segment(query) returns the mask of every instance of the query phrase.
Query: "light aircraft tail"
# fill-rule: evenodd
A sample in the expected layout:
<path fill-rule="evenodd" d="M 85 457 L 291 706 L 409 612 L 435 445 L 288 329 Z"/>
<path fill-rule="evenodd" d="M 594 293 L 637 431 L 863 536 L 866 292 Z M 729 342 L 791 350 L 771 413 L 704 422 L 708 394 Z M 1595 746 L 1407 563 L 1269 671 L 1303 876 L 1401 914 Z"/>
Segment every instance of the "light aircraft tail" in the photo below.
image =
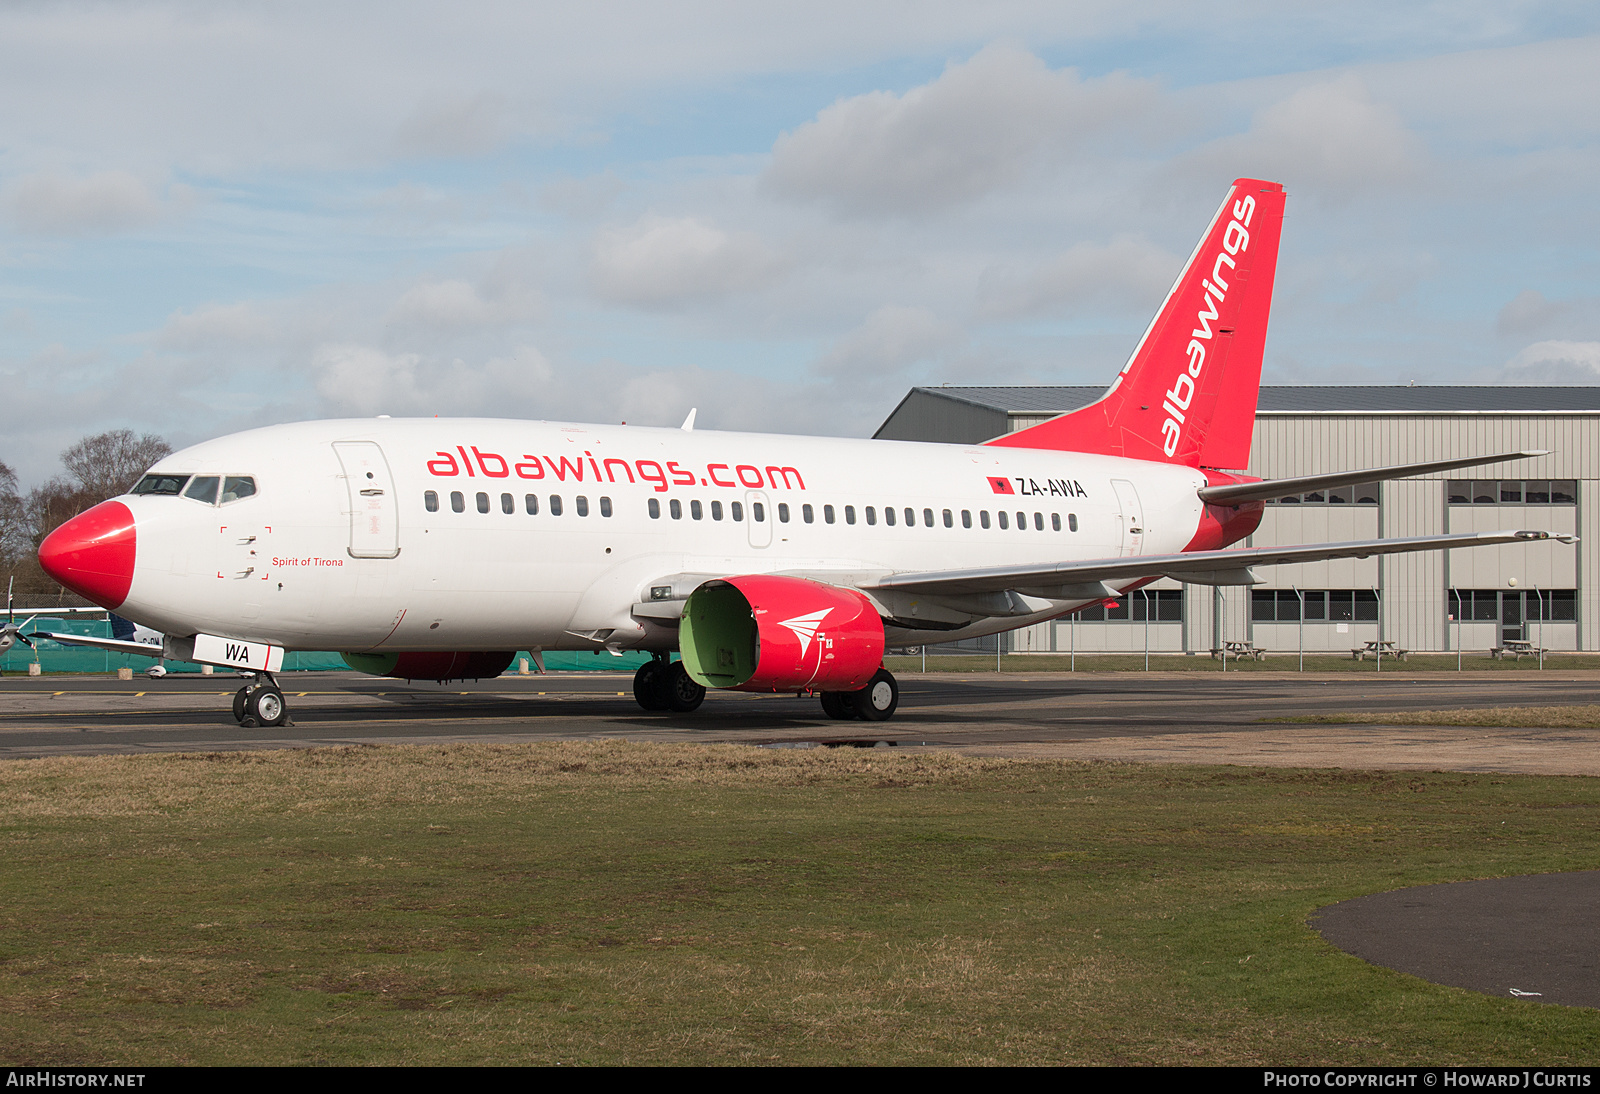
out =
<path fill-rule="evenodd" d="M 1104 396 L 1094 404 L 987 442 L 992 445 L 1086 452 L 1225 470 L 1243 470 L 1248 464 L 1285 198 L 1279 183 L 1239 178 L 1233 186 L 1131 357 Z"/>

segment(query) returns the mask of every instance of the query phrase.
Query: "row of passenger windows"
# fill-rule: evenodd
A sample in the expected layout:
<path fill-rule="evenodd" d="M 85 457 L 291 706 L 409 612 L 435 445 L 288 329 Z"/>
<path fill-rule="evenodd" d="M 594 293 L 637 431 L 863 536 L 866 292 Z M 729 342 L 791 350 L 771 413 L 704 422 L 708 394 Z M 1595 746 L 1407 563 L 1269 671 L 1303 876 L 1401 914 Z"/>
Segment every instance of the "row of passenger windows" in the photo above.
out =
<path fill-rule="evenodd" d="M 688 516 L 695 521 L 705 519 L 708 511 L 712 521 L 722 521 L 726 516 L 736 523 L 745 519 L 744 503 L 713 500 L 707 505 L 697 498 L 687 502 Z M 881 514 L 884 525 L 893 527 L 902 520 L 907 527 L 917 526 L 917 510 L 910 508 L 884 507 Z M 938 522 L 947 528 L 955 527 L 955 512 L 943 508 L 937 521 L 933 508 L 921 509 L 922 525 L 934 528 Z M 514 514 L 519 509 L 515 495 L 508 493 L 499 494 L 499 508 L 503 514 Z M 474 499 L 477 512 L 485 514 L 492 512 L 492 498 L 488 492 L 477 492 Z M 685 506 L 681 499 L 669 499 L 665 510 L 672 520 L 684 518 Z M 540 496 L 526 493 L 521 504 L 528 515 L 540 514 Z M 546 500 L 548 515 L 559 516 L 565 511 L 561 495 L 549 495 Z M 464 492 L 451 491 L 449 497 L 452 512 L 465 513 L 467 504 Z M 431 490 L 424 492 L 424 506 L 429 513 L 440 511 L 440 494 Z M 860 514 L 867 526 L 876 526 L 881 516 L 876 506 L 865 506 Z M 840 513 L 832 504 L 821 505 L 821 517 L 825 524 L 836 524 Z M 801 521 L 815 524 L 818 509 L 809 502 L 799 506 Z M 789 504 L 782 501 L 775 506 L 778 523 L 790 523 L 793 514 Z M 751 521 L 766 522 L 766 505 L 753 501 L 749 507 Z M 575 513 L 581 517 L 590 515 L 589 499 L 581 494 L 573 499 Z M 649 498 L 646 507 L 651 519 L 660 519 L 664 513 L 660 498 Z M 1012 514 L 1000 510 L 993 517 L 1000 530 L 1012 528 Z M 841 506 L 844 524 L 856 525 L 858 514 L 854 505 Z M 601 517 L 613 516 L 612 498 L 600 497 L 598 506 Z M 1030 526 L 1029 513 L 1015 512 L 1015 528 L 1025 530 Z M 1035 531 L 1045 530 L 1046 514 L 1034 512 L 1030 521 Z M 1047 519 L 1053 532 L 1063 530 L 1062 515 L 1054 512 Z M 992 527 L 990 512 L 983 510 L 977 513 L 978 526 L 985 529 Z M 961 527 L 973 528 L 974 516 L 971 510 L 960 510 Z M 1068 531 L 1078 531 L 1077 515 L 1068 513 L 1064 524 Z"/>
<path fill-rule="evenodd" d="M 820 505 L 820 514 L 824 524 L 836 524 L 841 514 L 845 525 L 856 525 L 858 518 L 857 507 L 848 504 L 838 508 L 831 504 Z M 909 506 L 900 510 L 887 506 L 881 510 L 882 523 L 887 526 L 895 526 L 902 521 L 906 527 L 915 527 L 918 522 L 917 510 Z M 922 508 L 921 515 L 922 526 L 954 528 L 957 518 L 951 509 L 942 509 L 937 518 L 932 508 Z M 819 508 L 809 502 L 798 506 L 800 519 L 807 524 L 816 523 Z M 876 506 L 864 506 L 860 514 L 867 526 L 879 524 L 880 512 Z M 784 501 L 775 506 L 778 523 L 790 523 L 793 516 L 791 506 Z M 691 519 L 703 520 L 707 511 L 700 500 L 689 500 L 688 512 Z M 671 519 L 682 519 L 685 506 L 677 499 L 669 499 L 666 510 Z M 723 502 L 714 500 L 709 503 L 710 518 L 716 522 L 724 519 Z M 728 514 L 734 522 L 744 520 L 743 507 L 738 501 L 728 504 Z M 663 514 L 659 499 L 652 498 L 647 501 L 651 519 L 659 519 Z M 751 502 L 751 518 L 758 522 L 766 520 L 763 503 Z M 995 521 L 1000 529 L 1010 529 L 1011 515 L 1002 511 L 995 514 Z M 961 527 L 971 529 L 974 525 L 974 516 L 971 510 L 960 510 Z M 1029 525 L 1029 514 L 1017 510 L 1015 517 L 1017 530 L 1026 530 Z M 1031 515 L 1034 530 L 1044 531 L 1047 515 L 1036 512 Z M 985 510 L 977 513 L 978 525 L 986 530 L 992 526 L 990 513 Z M 1063 527 L 1062 514 L 1051 513 L 1048 519 L 1052 530 L 1060 532 Z M 1066 518 L 1067 530 L 1078 531 L 1077 515 L 1069 513 Z"/>

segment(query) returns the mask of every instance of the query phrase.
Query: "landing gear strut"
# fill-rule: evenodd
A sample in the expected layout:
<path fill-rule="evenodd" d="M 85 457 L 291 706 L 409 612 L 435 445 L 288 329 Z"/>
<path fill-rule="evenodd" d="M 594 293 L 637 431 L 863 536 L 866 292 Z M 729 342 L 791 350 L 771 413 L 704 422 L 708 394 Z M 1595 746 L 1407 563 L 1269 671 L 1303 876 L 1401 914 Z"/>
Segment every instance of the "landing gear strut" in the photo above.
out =
<path fill-rule="evenodd" d="M 636 671 L 634 682 L 634 694 L 637 702 L 646 711 L 666 710 L 676 713 L 691 713 L 700 706 L 707 690 L 692 679 L 681 661 L 669 662 L 665 655 L 656 655 Z"/>
<path fill-rule="evenodd" d="M 824 692 L 821 696 L 821 705 L 824 712 L 830 719 L 841 720 L 859 719 L 870 721 L 884 721 L 892 716 L 898 704 L 898 686 L 894 676 L 881 667 L 863 688 L 852 692 Z"/>
<path fill-rule="evenodd" d="M 261 673 L 250 683 L 240 689 L 233 698 L 233 714 L 243 727 L 277 727 L 291 724 L 284 695 L 269 673 Z"/>

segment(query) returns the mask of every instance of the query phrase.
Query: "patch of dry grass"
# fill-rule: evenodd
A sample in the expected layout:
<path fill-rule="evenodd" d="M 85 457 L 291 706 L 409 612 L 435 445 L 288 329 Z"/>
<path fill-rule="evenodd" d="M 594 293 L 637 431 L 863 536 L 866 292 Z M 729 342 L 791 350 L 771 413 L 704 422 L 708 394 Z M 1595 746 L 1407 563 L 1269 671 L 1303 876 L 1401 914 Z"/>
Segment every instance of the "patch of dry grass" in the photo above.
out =
<path fill-rule="evenodd" d="M 1360 713 L 1349 712 L 1261 719 L 1265 722 L 1308 724 L 1372 724 L 1393 726 L 1418 725 L 1593 729 L 1600 728 L 1600 705 L 1568 705 L 1535 707 L 1506 707 L 1475 709 Z"/>

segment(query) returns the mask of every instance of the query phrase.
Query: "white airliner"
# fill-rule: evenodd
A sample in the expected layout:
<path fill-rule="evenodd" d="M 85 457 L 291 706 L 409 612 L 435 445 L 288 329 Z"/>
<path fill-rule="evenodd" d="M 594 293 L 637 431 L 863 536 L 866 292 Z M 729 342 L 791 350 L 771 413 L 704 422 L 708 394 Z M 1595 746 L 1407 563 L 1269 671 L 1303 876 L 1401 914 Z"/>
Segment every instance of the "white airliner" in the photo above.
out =
<path fill-rule="evenodd" d="M 1001 633 L 1100 603 L 1162 576 L 1199 584 L 1255 584 L 1254 566 L 1549 538 L 1546 533 L 1513 531 L 1227 551 L 1257 526 L 1267 497 L 1534 455 L 1518 453 L 1261 482 L 1240 471 L 1247 466 L 1284 203 L 1281 185 L 1238 179 L 1132 356 L 1099 402 L 1033 427 L 972 446 L 723 433 L 676 429 L 485 419 L 315 421 L 263 428 L 198 444 L 162 459 L 131 493 L 78 515 L 46 538 L 38 552 L 44 569 L 63 585 L 165 636 L 165 656 L 257 672 L 235 699 L 234 716 L 249 724 L 280 725 L 288 713 L 273 677 L 286 650 L 340 650 L 355 669 L 414 680 L 496 677 L 519 649 L 649 651 L 656 656 L 637 672 L 634 695 L 645 709 L 694 710 L 708 688 L 816 693 L 829 717 L 881 720 L 895 712 L 899 688 L 881 663 L 885 647 Z"/>

